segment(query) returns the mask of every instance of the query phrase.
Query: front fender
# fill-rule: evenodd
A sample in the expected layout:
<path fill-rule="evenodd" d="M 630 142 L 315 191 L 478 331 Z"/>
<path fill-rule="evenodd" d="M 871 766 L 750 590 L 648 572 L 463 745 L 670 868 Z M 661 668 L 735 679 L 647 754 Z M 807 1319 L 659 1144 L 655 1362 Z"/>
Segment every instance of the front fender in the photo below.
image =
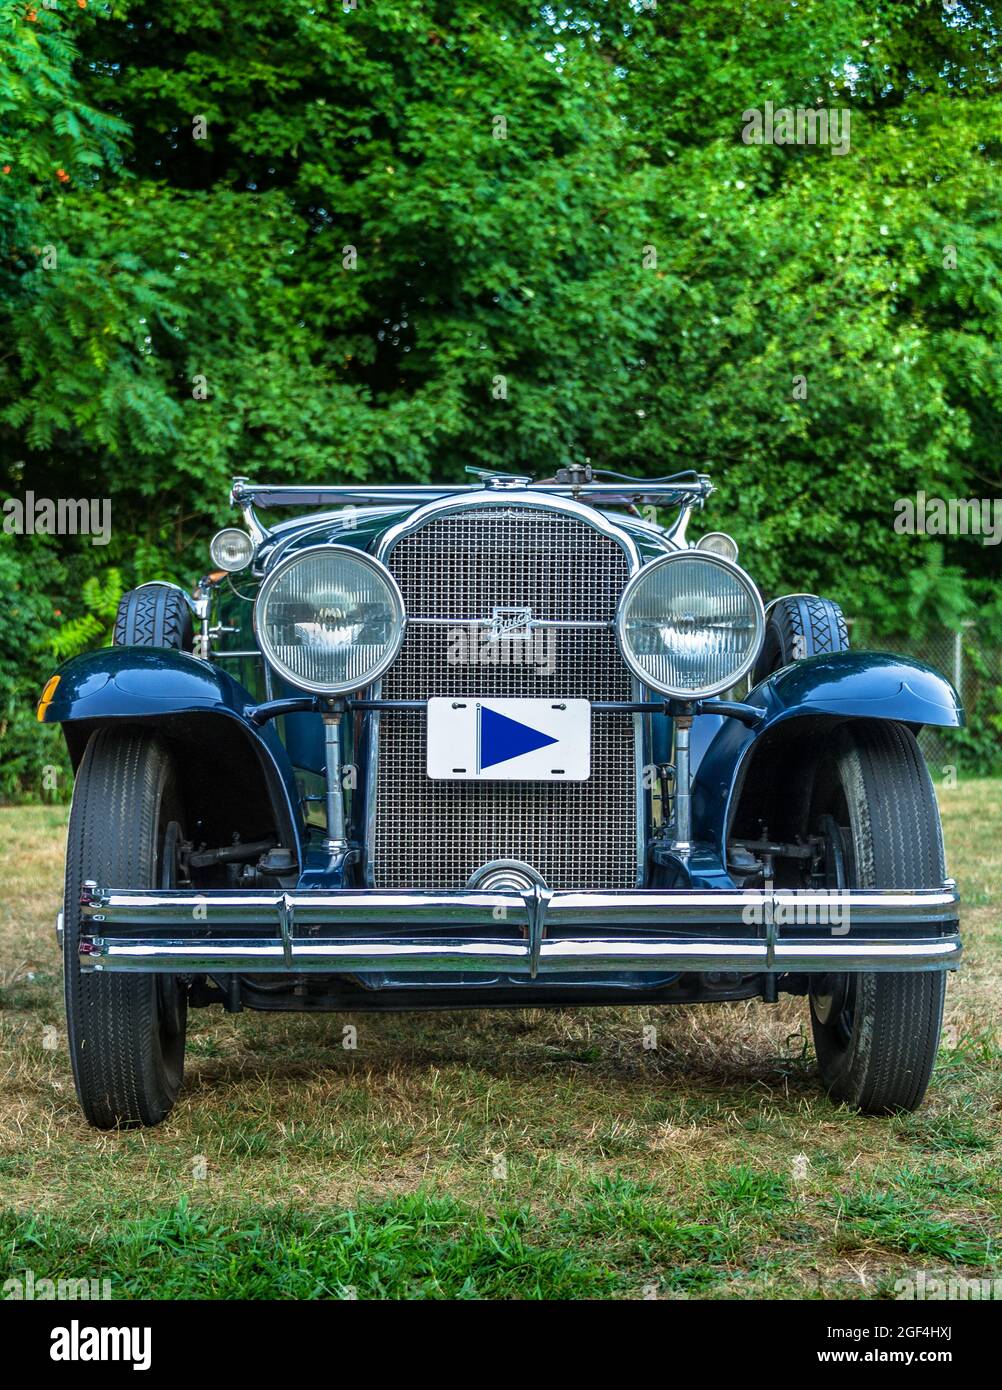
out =
<path fill-rule="evenodd" d="M 693 825 L 695 837 L 723 849 L 736 800 L 753 754 L 778 726 L 796 718 L 812 717 L 824 726 L 858 718 L 892 720 L 917 728 L 922 726 L 959 727 L 965 722 L 963 708 L 954 687 L 928 664 L 886 653 L 847 651 L 806 658 L 774 672 L 750 692 L 745 702 L 762 711 L 762 722 L 753 728 L 726 717 L 706 748 L 693 781 Z"/>
<path fill-rule="evenodd" d="M 199 779 L 203 787 L 212 781 L 207 766 L 215 758 L 220 794 L 240 779 L 238 767 L 227 777 L 228 760 L 239 753 L 252 755 L 263 779 L 277 829 L 286 844 L 302 852 L 302 824 L 299 795 L 293 765 L 272 724 L 257 727 L 248 720 L 245 709 L 255 703 L 252 695 L 225 670 L 188 654 L 170 649 L 125 646 L 106 648 L 71 659 L 58 669 L 59 684 L 38 714 L 43 723 L 61 723 L 76 767 L 91 732 L 116 721 L 154 725 L 175 745 L 197 778 L 200 764 L 205 772 Z M 227 737 L 218 740 L 223 722 Z M 230 736 L 236 730 L 240 736 L 236 742 Z"/>

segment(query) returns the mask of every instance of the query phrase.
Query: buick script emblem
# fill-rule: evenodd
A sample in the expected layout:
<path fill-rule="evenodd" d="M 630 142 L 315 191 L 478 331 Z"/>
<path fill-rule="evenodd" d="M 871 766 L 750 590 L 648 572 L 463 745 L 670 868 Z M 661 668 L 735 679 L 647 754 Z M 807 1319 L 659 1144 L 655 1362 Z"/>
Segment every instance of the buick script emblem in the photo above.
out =
<path fill-rule="evenodd" d="M 489 641 L 512 640 L 530 640 L 532 635 L 532 612 L 531 608 L 503 607 L 494 607 L 489 625 Z"/>

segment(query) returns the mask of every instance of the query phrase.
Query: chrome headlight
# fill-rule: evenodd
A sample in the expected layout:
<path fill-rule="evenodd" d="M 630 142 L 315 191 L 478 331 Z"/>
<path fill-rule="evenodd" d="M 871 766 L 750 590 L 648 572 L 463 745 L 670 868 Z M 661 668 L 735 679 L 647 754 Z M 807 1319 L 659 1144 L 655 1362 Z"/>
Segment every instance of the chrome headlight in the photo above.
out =
<path fill-rule="evenodd" d="M 404 634 L 405 610 L 399 588 L 387 568 L 367 554 L 347 546 L 323 545 L 298 552 L 280 564 L 263 580 L 255 606 L 254 625 L 261 651 L 274 670 L 293 685 L 317 693 L 336 695 L 362 690 L 387 670 L 397 655 Z"/>
<path fill-rule="evenodd" d="M 254 554 L 254 543 L 249 535 L 238 528 L 226 528 L 217 532 L 210 543 L 210 554 L 213 562 L 218 569 L 228 572 L 239 572 L 250 564 Z"/>
<path fill-rule="evenodd" d="M 736 564 L 712 553 L 691 551 L 667 555 L 644 566 L 631 578 L 622 594 L 617 617 L 617 636 L 625 663 L 644 684 L 665 695 L 685 699 L 696 699 L 720 693 L 736 684 L 753 666 L 764 639 L 764 611 L 760 596 L 753 582 Z"/>
<path fill-rule="evenodd" d="M 735 562 L 738 558 L 739 548 L 735 540 L 728 533 L 718 532 L 709 532 L 700 537 L 694 548 L 701 551 L 711 553 Z"/>

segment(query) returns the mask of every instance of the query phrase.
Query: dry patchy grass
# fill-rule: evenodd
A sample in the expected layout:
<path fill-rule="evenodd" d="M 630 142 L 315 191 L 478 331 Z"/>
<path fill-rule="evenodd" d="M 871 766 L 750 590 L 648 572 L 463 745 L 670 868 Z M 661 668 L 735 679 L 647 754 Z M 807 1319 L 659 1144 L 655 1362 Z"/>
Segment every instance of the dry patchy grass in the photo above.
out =
<path fill-rule="evenodd" d="M 168 1123 L 155 1130 L 106 1135 L 88 1129 L 78 1112 L 65 1044 L 59 958 L 52 928 L 60 894 L 66 812 L 54 806 L 0 810 L 0 1184 L 11 1243 L 36 1240 L 35 1268 L 72 1269 L 98 1247 L 119 1272 L 121 1291 L 178 1296 L 172 1273 L 153 1274 L 133 1252 L 172 1246 L 188 1292 L 334 1296 L 346 1283 L 377 1295 L 628 1296 L 653 1285 L 664 1295 L 880 1297 L 913 1270 L 982 1274 L 998 1261 L 1000 889 L 1001 782 L 970 780 L 941 794 L 950 863 L 964 894 L 965 967 L 950 983 L 943 1051 L 929 1096 L 919 1113 L 887 1120 L 862 1117 L 830 1104 L 815 1077 L 805 1007 L 800 1001 L 686 1007 L 319 1017 L 192 1012 L 185 1089 Z M 254 1248 L 258 1284 L 220 1285 L 218 1272 L 238 1230 L 245 1247 L 249 1220 L 261 1248 L 287 1252 L 273 1270 Z M 306 1240 L 323 1271 L 291 1272 L 289 1252 Z M 643 1049 L 643 1024 L 658 1025 L 658 1050 Z M 358 1028 L 357 1051 L 341 1046 L 346 1021 Z"/>

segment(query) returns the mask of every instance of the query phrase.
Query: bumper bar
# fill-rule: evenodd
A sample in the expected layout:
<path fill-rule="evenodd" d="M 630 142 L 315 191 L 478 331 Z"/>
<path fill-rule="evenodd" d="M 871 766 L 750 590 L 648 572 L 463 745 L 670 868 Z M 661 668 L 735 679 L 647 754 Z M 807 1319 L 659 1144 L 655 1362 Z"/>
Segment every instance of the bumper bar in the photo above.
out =
<path fill-rule="evenodd" d="M 186 973 L 411 972 L 536 976 L 567 972 L 684 971 L 788 972 L 944 970 L 959 965 L 958 893 L 949 879 L 939 889 L 800 892 L 789 890 L 662 890 L 482 892 L 411 892 L 404 890 L 257 891 L 121 890 L 83 885 L 80 966 L 86 970 Z"/>

